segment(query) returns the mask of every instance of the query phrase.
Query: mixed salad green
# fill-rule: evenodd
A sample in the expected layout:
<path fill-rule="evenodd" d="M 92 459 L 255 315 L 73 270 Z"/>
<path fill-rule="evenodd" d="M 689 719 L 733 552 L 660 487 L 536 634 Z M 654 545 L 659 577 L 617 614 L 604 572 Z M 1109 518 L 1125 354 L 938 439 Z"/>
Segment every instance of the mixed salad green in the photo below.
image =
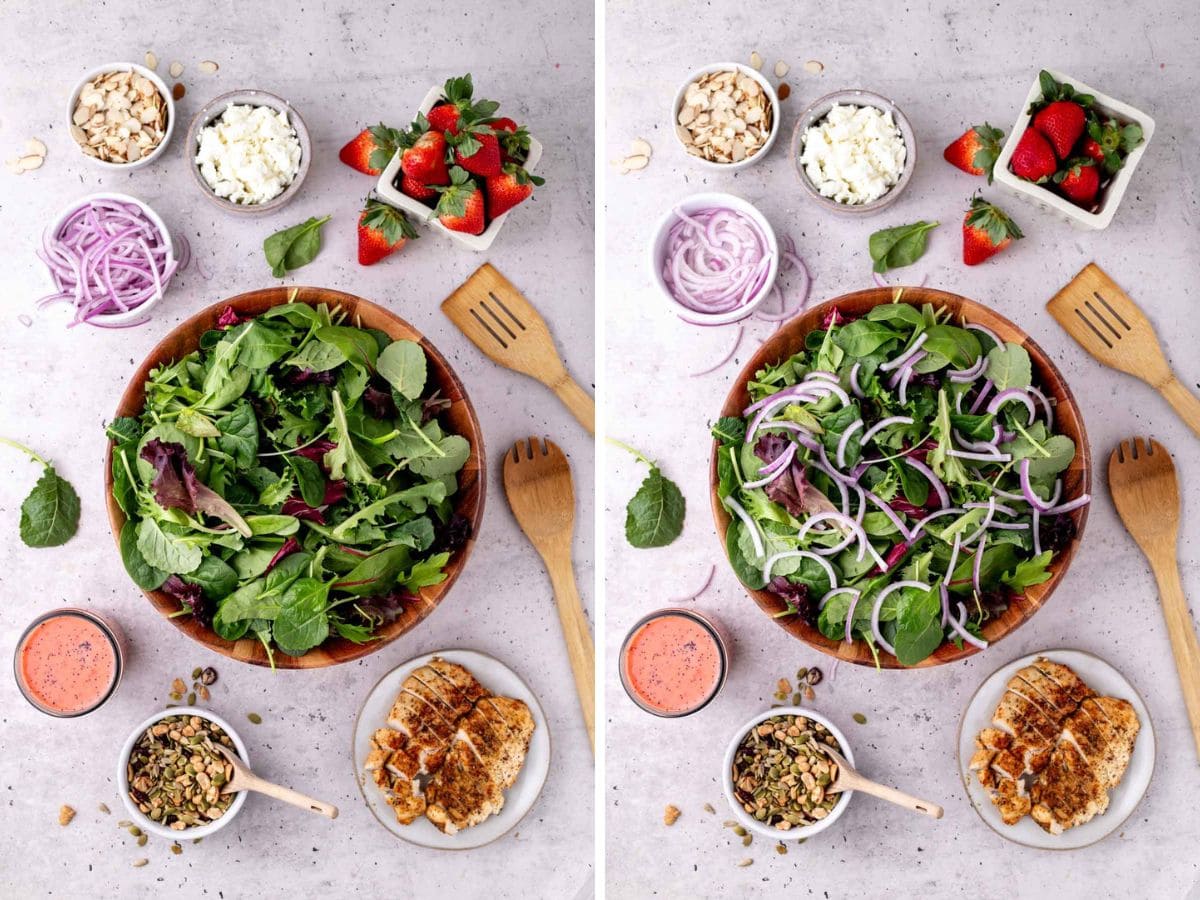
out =
<path fill-rule="evenodd" d="M 123 559 L 132 580 L 145 590 L 160 589 L 180 602 L 180 615 L 194 615 L 228 641 L 251 635 L 262 642 L 273 665 L 273 649 L 297 657 L 323 643 L 331 634 L 356 642 L 369 641 L 381 625 L 394 619 L 420 588 L 442 582 L 451 553 L 470 537 L 470 522 L 452 511 L 458 473 L 471 453 L 467 439 L 443 430 L 438 417 L 451 404 L 427 385 L 427 360 L 420 345 L 348 323 L 345 312 L 298 302 L 293 301 L 247 319 L 228 306 L 194 352 L 150 372 L 144 410 L 138 418 L 118 418 L 111 424 L 113 495 L 128 518 L 118 538 Z"/>
<path fill-rule="evenodd" d="M 877 661 L 880 648 L 907 665 L 919 664 L 946 641 L 983 647 L 982 626 L 1005 611 L 1013 595 L 1050 578 L 1050 561 L 1075 536 L 1074 512 L 1090 502 L 1087 495 L 1064 499 L 1062 475 L 1076 456 L 1074 441 L 1054 430 L 1054 402 L 1035 385 L 1028 351 L 979 325 L 954 323 L 946 310 L 908 304 L 897 299 L 856 319 L 832 310 L 798 354 L 759 371 L 747 387 L 752 401 L 741 417 L 721 418 L 714 427 L 720 497 L 732 516 L 726 536 L 727 553 L 740 579 L 750 588 L 768 590 L 780 599 L 780 616 L 799 615 L 831 640 L 865 641 Z"/>

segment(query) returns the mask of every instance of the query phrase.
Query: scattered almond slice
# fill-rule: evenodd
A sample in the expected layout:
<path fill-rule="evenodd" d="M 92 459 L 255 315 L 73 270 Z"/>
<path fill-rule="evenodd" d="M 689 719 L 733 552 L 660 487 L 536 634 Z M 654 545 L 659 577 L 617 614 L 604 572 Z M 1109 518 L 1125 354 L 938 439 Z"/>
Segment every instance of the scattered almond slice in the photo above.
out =
<path fill-rule="evenodd" d="M 785 77 L 790 69 L 789 65 L 785 62 L 779 59 L 774 66 L 774 73 L 777 78 L 781 78 Z"/>
<path fill-rule="evenodd" d="M 31 138 L 26 141 L 26 155 L 40 156 L 44 158 L 47 154 L 47 147 L 42 141 L 36 138 Z"/>
<path fill-rule="evenodd" d="M 145 55 L 145 63 L 146 67 L 153 71 L 157 69 L 158 61 L 156 54 L 152 51 L 147 51 Z"/>
<path fill-rule="evenodd" d="M 642 155 L 633 155 L 622 160 L 621 167 L 622 174 L 628 174 L 629 172 L 636 171 L 646 168 L 649 162 L 649 157 Z"/>
<path fill-rule="evenodd" d="M 210 60 L 206 60 L 199 63 L 197 67 L 200 72 L 204 74 L 213 74 L 217 72 L 219 68 L 218 64 L 215 62 Z"/>
<path fill-rule="evenodd" d="M 44 157 L 35 155 L 22 156 L 18 161 L 18 167 L 22 172 L 34 170 L 40 168 L 44 162 Z"/>
<path fill-rule="evenodd" d="M 631 144 L 631 154 L 637 156 L 644 156 L 649 159 L 652 155 L 652 146 L 645 140 L 639 137 L 633 140 Z"/>
<path fill-rule="evenodd" d="M 19 175 L 23 173 L 23 171 L 19 165 L 19 159 L 13 158 L 5 161 L 5 167 L 9 173 Z"/>
<path fill-rule="evenodd" d="M 184 72 L 184 67 L 182 63 L 175 61 L 169 65 L 169 73 L 172 78 L 177 78 Z"/>
<path fill-rule="evenodd" d="M 758 51 L 753 51 L 750 56 L 750 66 L 756 70 L 761 71 L 764 61 Z"/>
<path fill-rule="evenodd" d="M 819 74 L 824 70 L 824 64 L 816 60 L 809 60 L 804 65 L 805 71 L 811 74 Z"/>

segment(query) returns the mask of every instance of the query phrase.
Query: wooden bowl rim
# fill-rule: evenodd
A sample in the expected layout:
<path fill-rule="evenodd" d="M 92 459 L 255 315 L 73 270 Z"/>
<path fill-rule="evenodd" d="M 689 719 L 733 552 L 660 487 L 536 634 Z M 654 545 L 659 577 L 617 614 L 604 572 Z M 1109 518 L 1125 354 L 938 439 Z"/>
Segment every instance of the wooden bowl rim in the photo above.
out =
<path fill-rule="evenodd" d="M 818 328 L 825 314 L 832 309 L 853 306 L 857 314 L 895 300 L 917 307 L 927 303 L 951 307 L 960 319 L 992 328 L 1005 342 L 1019 343 L 1029 352 L 1037 380 L 1056 401 L 1056 428 L 1067 417 L 1076 427 L 1076 457 L 1064 477 L 1064 497 L 1091 493 L 1091 453 L 1082 414 L 1068 385 L 1047 353 L 1022 329 L 988 306 L 955 293 L 927 287 L 874 287 L 839 295 L 812 307 L 787 322 L 761 346 L 739 372 L 724 402 L 720 416 L 739 416 L 749 401 L 746 384 L 761 367 L 797 351 L 784 349 L 801 346 L 808 333 Z M 982 632 L 991 646 L 1023 625 L 1045 604 L 1066 573 L 1082 539 L 1091 503 L 1071 513 L 1077 527 L 1073 540 L 1050 562 L 1051 579 L 1019 595 L 1000 618 L 989 621 Z M 756 604 L 789 634 L 830 657 L 859 665 L 875 666 L 874 658 L 860 640 L 848 645 L 843 641 L 831 640 L 797 616 L 774 618 L 787 606 L 770 592 L 750 588 L 738 581 Z M 982 651 L 965 641 L 962 650 L 946 641 L 932 654 L 916 666 L 903 666 L 895 657 L 879 648 L 879 667 L 891 669 L 916 669 L 956 662 Z M 729 561 L 725 537 L 731 518 L 718 496 L 717 456 L 718 444 L 714 439 L 710 457 L 710 500 L 722 552 Z M 1078 471 L 1077 483 L 1068 487 L 1066 474 Z M 1069 411 L 1070 417 L 1062 416 L 1060 410 Z"/>
<path fill-rule="evenodd" d="M 298 658 L 275 652 L 275 668 L 288 669 L 322 668 L 359 659 L 381 649 L 418 625 L 441 603 L 465 566 L 478 537 L 486 499 L 487 465 L 481 426 L 463 384 L 440 351 L 408 321 L 379 304 L 340 290 L 307 286 L 277 286 L 248 291 L 211 304 L 174 327 L 148 353 L 122 393 L 114 416 L 139 415 L 144 405 L 144 387 L 150 371 L 174 354 L 171 349 L 181 332 L 209 323 L 215 328 L 217 315 L 228 306 L 239 311 L 265 303 L 254 315 L 292 300 L 314 306 L 324 303 L 332 307 L 347 305 L 357 311 L 365 309 L 382 318 L 391 327 L 382 329 L 395 339 L 398 332 L 419 343 L 429 360 L 443 390 L 448 387 L 461 399 L 469 433 L 462 434 L 471 442 L 471 453 L 464 468 L 476 463 L 474 483 L 460 484 L 455 512 L 468 517 L 472 526 L 470 538 L 453 554 L 446 567 L 447 579 L 440 584 L 420 589 L 415 617 L 401 616 L 377 632 L 377 639 L 359 645 L 334 635 L 321 645 Z M 179 630 L 202 645 L 234 660 L 264 667 L 270 665 L 260 642 L 249 637 L 229 642 L 190 616 L 170 617 L 179 605 L 160 590 L 141 590 L 156 610 Z M 114 441 L 107 441 L 105 457 L 105 500 L 112 536 L 120 554 L 120 532 L 127 519 L 113 496 L 112 459 Z"/>

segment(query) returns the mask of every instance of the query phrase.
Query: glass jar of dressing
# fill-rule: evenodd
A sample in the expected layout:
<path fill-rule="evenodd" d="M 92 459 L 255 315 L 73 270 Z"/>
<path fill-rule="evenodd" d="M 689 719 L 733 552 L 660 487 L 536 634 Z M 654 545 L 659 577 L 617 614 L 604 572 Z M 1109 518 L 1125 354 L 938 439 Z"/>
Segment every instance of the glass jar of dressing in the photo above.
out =
<path fill-rule="evenodd" d="M 717 625 L 710 619 L 692 610 L 679 608 L 667 608 L 652 613 L 635 624 L 622 644 L 619 661 L 621 682 L 631 700 L 645 711 L 663 717 L 680 717 L 690 715 L 705 707 L 719 694 L 727 677 L 729 658 L 726 643 Z"/>
<path fill-rule="evenodd" d="M 18 642 L 14 656 L 14 674 L 19 688 L 24 696 L 34 707 L 51 716 L 66 718 L 86 715 L 103 705 L 115 691 L 123 674 L 122 636 L 117 626 L 96 613 L 78 608 L 62 608 L 40 616 L 29 625 Z"/>

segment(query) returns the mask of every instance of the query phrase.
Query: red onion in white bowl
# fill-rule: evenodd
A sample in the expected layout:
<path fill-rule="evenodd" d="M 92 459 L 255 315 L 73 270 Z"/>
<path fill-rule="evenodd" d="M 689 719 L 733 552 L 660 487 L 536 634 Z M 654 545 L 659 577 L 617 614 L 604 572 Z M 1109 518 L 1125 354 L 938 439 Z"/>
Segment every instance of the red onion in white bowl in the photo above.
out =
<path fill-rule="evenodd" d="M 38 300 L 39 308 L 62 302 L 73 305 L 76 313 L 69 327 L 85 322 L 100 327 L 128 327 L 146 322 L 154 305 L 161 300 L 178 266 L 171 237 L 164 223 L 150 207 L 132 196 L 116 193 L 96 193 L 77 200 L 60 213 L 44 232 L 39 258 L 47 265 L 56 291 Z"/>

